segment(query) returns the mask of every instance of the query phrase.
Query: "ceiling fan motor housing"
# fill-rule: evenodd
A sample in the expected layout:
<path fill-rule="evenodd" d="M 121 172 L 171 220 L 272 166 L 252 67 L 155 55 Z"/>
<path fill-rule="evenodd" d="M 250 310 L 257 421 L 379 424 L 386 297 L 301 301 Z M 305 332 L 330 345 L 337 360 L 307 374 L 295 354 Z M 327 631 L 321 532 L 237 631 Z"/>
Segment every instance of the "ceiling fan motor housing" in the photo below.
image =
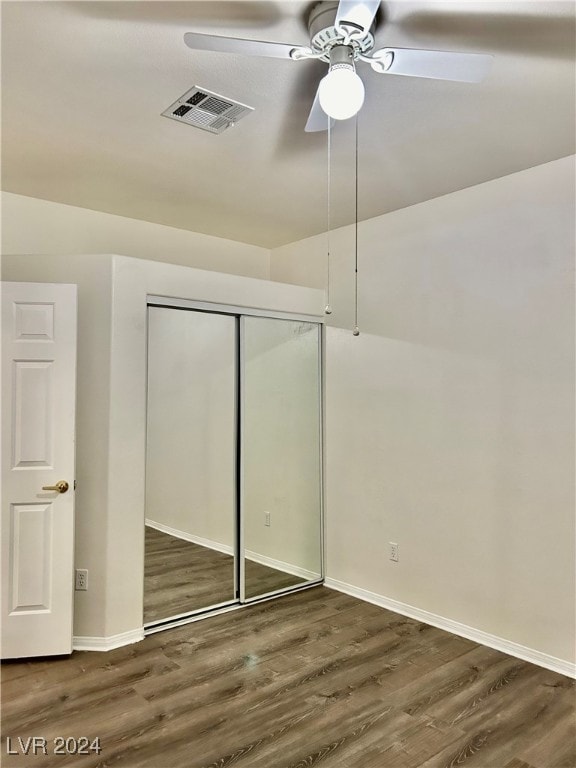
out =
<path fill-rule="evenodd" d="M 354 58 L 359 54 L 364 55 L 373 49 L 375 43 L 374 36 L 374 23 L 369 31 L 359 35 L 355 35 L 348 41 L 342 32 L 335 24 L 339 3 L 331 0 L 323 0 L 311 8 L 308 25 L 312 50 L 324 51 L 325 55 L 324 60 L 330 61 L 330 50 L 335 46 L 342 46 L 343 42 L 352 47 Z"/>
<path fill-rule="evenodd" d="M 354 52 L 352 46 L 336 44 L 330 49 L 329 53 L 330 69 L 349 68 L 354 70 Z"/>

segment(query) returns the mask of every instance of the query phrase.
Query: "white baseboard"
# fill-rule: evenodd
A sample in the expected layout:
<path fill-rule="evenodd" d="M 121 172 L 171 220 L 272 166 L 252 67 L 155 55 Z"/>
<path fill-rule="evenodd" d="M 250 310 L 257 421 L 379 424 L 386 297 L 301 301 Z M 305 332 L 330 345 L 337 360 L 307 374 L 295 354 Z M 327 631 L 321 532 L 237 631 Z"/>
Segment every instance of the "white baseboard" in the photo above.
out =
<path fill-rule="evenodd" d="M 394 612 L 436 627 L 510 655 L 554 671 L 572 678 L 576 678 L 576 664 L 541 652 L 458 622 L 375 593 L 331 578 L 325 578 L 325 586 L 387 609 Z"/>
<path fill-rule="evenodd" d="M 305 580 L 316 580 L 320 578 L 320 574 L 282 561 L 265 556 L 250 550 L 245 550 L 245 558 L 271 568 L 282 571 L 301 578 Z"/>
<path fill-rule="evenodd" d="M 73 637 L 73 650 L 78 651 L 109 651 L 127 645 L 138 642 L 144 639 L 144 629 L 140 628 L 111 636 L 107 637 L 100 637 L 78 636 Z"/>
<path fill-rule="evenodd" d="M 232 546 L 223 544 L 222 543 L 196 536 L 191 534 L 148 519 L 145 519 L 145 525 L 172 536 L 225 554 L 234 555 L 234 550 Z"/>

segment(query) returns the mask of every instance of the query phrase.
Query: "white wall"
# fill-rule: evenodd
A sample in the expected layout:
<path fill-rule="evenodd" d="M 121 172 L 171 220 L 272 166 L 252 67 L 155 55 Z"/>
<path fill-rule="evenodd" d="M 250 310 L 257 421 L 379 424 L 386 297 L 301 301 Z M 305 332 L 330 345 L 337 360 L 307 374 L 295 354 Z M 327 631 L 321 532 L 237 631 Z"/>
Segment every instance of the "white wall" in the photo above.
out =
<path fill-rule="evenodd" d="M 353 296 L 353 231 L 349 228 L 333 233 L 332 327 L 327 329 L 327 576 L 572 663 L 575 650 L 574 419 L 574 157 L 566 158 L 365 222 L 360 226 L 360 337 L 351 336 Z M 318 286 L 324 283 L 325 235 L 272 252 L 271 278 Z M 386 547 L 391 540 L 400 544 L 400 563 L 390 563 Z"/>
<path fill-rule="evenodd" d="M 129 256 L 260 278 L 269 278 L 269 250 L 260 247 L 143 221 L 10 193 L 2 192 L 0 197 L 2 214 L 2 254 L 69 254 L 120 253 Z"/>

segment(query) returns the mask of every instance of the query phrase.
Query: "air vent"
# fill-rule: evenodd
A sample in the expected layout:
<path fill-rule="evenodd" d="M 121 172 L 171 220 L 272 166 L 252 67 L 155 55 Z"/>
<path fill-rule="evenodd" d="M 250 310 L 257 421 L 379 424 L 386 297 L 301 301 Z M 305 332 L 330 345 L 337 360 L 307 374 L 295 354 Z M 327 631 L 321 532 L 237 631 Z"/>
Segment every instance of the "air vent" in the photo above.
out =
<path fill-rule="evenodd" d="M 199 87 L 194 86 L 166 110 L 161 115 L 213 133 L 219 134 L 231 127 L 239 120 L 252 112 L 254 108 L 240 103 L 228 98 Z"/>

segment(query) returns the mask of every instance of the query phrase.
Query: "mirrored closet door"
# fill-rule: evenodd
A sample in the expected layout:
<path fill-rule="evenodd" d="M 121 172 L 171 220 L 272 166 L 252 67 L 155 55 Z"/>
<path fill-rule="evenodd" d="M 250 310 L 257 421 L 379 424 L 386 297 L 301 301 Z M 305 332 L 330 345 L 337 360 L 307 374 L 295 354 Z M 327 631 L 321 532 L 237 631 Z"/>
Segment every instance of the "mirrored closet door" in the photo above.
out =
<path fill-rule="evenodd" d="M 151 632 L 218 609 L 224 609 L 319 583 L 322 579 L 321 428 L 321 336 L 319 323 L 249 314 L 234 308 L 215 310 L 182 301 L 151 297 L 148 309 L 147 438 L 146 473 L 144 593 L 144 627 Z"/>
<path fill-rule="evenodd" d="M 315 323 L 263 317 L 241 317 L 242 401 L 241 443 L 242 459 L 241 522 L 242 537 L 241 560 L 241 598 L 246 601 L 319 580 L 322 574 L 321 429 L 320 326 Z"/>
<path fill-rule="evenodd" d="M 236 555 L 237 528 L 236 523 L 237 317 L 171 307 L 149 306 L 148 365 L 144 618 L 145 625 L 185 615 L 209 607 L 226 605 L 237 600 Z"/>

